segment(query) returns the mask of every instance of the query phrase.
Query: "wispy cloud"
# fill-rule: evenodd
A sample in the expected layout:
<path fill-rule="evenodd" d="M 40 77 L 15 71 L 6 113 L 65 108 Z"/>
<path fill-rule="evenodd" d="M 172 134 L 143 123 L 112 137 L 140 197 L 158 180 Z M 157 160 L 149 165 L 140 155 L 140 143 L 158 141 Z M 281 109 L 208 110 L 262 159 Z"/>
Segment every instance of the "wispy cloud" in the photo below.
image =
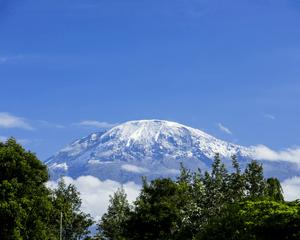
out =
<path fill-rule="evenodd" d="M 0 127 L 7 128 L 12 128 L 17 127 L 29 130 L 36 130 L 32 127 L 27 123 L 26 123 L 24 118 L 17 117 L 13 116 L 6 112 L 0 112 Z"/>
<path fill-rule="evenodd" d="M 66 185 L 73 184 L 81 194 L 80 197 L 82 200 L 82 204 L 81 211 L 86 213 L 90 213 L 94 220 L 100 220 L 102 215 L 106 212 L 109 205 L 109 195 L 113 196 L 117 189 L 121 188 L 121 184 L 115 181 L 109 180 L 101 181 L 97 178 L 92 176 L 82 176 L 76 179 L 72 179 L 71 177 L 64 177 Z M 130 204 L 134 201 L 139 194 L 142 185 L 138 185 L 133 182 L 128 182 L 123 185 L 127 195 L 127 199 Z M 48 181 L 46 187 L 57 188 L 57 181 Z"/>
<path fill-rule="evenodd" d="M 275 117 L 271 115 L 267 114 L 261 114 L 264 116 L 268 118 L 275 119 Z"/>
<path fill-rule="evenodd" d="M 39 57 L 39 55 L 33 55 L 29 54 L 25 55 L 19 54 L 21 55 L 13 56 L 0 56 L 0 64 L 12 63 L 16 63 L 16 61 L 25 60 L 31 59 Z"/>
<path fill-rule="evenodd" d="M 149 170 L 145 168 L 139 167 L 134 165 L 124 164 L 126 165 L 122 165 L 122 169 L 123 169 L 127 171 L 139 173 L 146 172 L 150 171 Z"/>
<path fill-rule="evenodd" d="M 111 128 L 117 125 L 118 125 L 118 123 L 114 124 L 110 124 L 106 122 L 90 121 L 84 121 L 80 123 L 75 123 L 72 125 L 83 126 L 91 127 L 104 128 Z"/>
<path fill-rule="evenodd" d="M 218 125 L 220 129 L 221 130 L 229 134 L 231 134 L 233 133 L 229 131 L 229 129 L 223 126 L 219 123 Z"/>
<path fill-rule="evenodd" d="M 17 142 L 21 144 L 29 144 L 31 141 L 32 140 L 24 139 L 17 139 Z"/>
<path fill-rule="evenodd" d="M 22 55 L 17 55 L 19 56 L 9 57 L 1 57 L 0 61 L 1 59 L 1 62 L 6 62 L 10 60 L 18 59 L 22 58 Z"/>
<path fill-rule="evenodd" d="M 0 136 L 0 142 L 6 142 L 7 138 L 8 137 Z"/>
<path fill-rule="evenodd" d="M 30 140 L 26 139 L 17 139 L 17 143 L 23 144 L 27 144 L 31 142 Z M 9 137 L 1 136 L 0 137 L 0 142 L 4 142 L 5 143 L 8 138 Z"/>
<path fill-rule="evenodd" d="M 42 124 L 42 126 L 49 127 L 62 128 L 66 128 L 63 126 L 58 124 L 54 124 L 44 121 L 40 120 L 42 121 L 38 121 Z"/>
<path fill-rule="evenodd" d="M 180 170 L 176 169 L 168 169 L 166 172 L 174 174 L 180 174 Z"/>
<path fill-rule="evenodd" d="M 292 149 L 288 149 L 281 151 L 277 152 L 270 149 L 263 145 L 259 145 L 257 146 L 252 146 L 255 152 L 255 159 L 260 160 L 279 161 L 286 161 L 296 163 L 300 165 L 300 147 L 297 146 Z"/>

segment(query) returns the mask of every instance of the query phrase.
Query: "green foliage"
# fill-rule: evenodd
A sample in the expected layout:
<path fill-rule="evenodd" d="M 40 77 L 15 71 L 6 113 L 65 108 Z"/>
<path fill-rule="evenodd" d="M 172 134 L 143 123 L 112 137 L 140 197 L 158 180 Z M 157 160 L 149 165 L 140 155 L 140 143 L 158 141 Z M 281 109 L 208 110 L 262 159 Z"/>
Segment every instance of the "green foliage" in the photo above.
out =
<path fill-rule="evenodd" d="M 241 172 L 235 155 L 232 156 L 232 165 L 235 171 L 231 173 L 228 173 L 226 166 L 222 164 L 218 153 L 217 153 L 213 162 L 211 175 L 207 170 L 204 175 L 199 168 L 198 173 L 194 172 L 192 175 L 181 163 L 181 176 L 177 178 L 178 182 L 185 182 L 189 187 L 187 193 L 191 198 L 193 200 L 186 206 L 185 210 L 186 216 L 181 225 L 181 230 L 188 239 L 192 239 L 198 232 L 202 231 L 203 227 L 207 224 L 208 219 L 212 217 L 216 218 L 220 217 L 222 207 L 239 202 L 247 196 L 256 196 L 260 197 L 269 195 L 278 199 L 283 199 L 281 192 L 282 189 L 278 180 L 265 180 L 262 166 L 253 160 L 247 166 L 244 173 Z"/>
<path fill-rule="evenodd" d="M 273 198 L 277 201 L 284 201 L 283 192 L 283 190 L 278 179 L 276 177 L 275 179 L 272 177 L 267 179 L 266 190 L 266 195 L 267 195 Z"/>
<path fill-rule="evenodd" d="M 210 174 L 206 171 L 204 176 L 200 175 L 200 179 L 204 187 L 205 195 L 206 197 L 203 204 L 204 210 L 204 216 L 206 219 L 211 216 L 217 216 L 219 213 L 221 207 L 223 206 L 227 199 L 228 191 L 228 172 L 226 168 L 225 164 L 221 164 L 218 152 L 215 156 L 215 159 L 212 165 L 212 173 Z"/>
<path fill-rule="evenodd" d="M 64 180 L 62 175 L 59 181 L 57 189 L 51 190 L 52 196 L 52 203 L 56 210 L 52 214 L 52 229 L 55 234 L 55 236 L 59 237 L 60 223 L 60 212 L 64 213 L 63 214 L 62 235 L 62 239 L 67 240 L 75 240 L 80 239 L 85 236 L 91 232 L 91 231 L 87 229 L 95 223 L 92 219 L 93 219 L 90 214 L 86 214 L 80 211 L 81 203 L 80 194 L 77 190 L 75 186 L 71 184 L 67 187 Z"/>
<path fill-rule="evenodd" d="M 245 194 L 246 189 L 247 181 L 246 183 L 246 178 L 245 174 L 241 174 L 241 169 L 240 171 L 239 165 L 237 161 L 237 156 L 233 154 L 232 159 L 232 165 L 235 170 L 236 171 L 232 173 L 227 175 L 226 177 L 228 184 L 226 190 L 227 191 L 226 198 L 226 202 L 230 204 L 232 204 L 241 200 L 245 197 L 246 193 Z"/>
<path fill-rule="evenodd" d="M 59 239 L 60 217 L 60 212 L 63 212 L 63 223 L 64 227 L 63 234 L 63 239 L 77 239 L 81 238 L 89 233 L 88 228 L 94 223 L 91 219 L 89 214 L 85 214 L 79 211 L 81 204 L 79 193 L 73 185 L 66 186 L 62 178 L 58 185 L 58 189 L 52 190 L 48 189 L 45 185 L 50 178 L 47 166 L 37 159 L 34 153 L 24 150 L 20 144 L 18 144 L 14 138 L 10 138 L 5 143 L 0 143 L 0 218 L 3 222 L 0 226 L 0 239 L 14 240 Z"/>
<path fill-rule="evenodd" d="M 188 201 L 186 205 L 181 212 L 184 217 L 183 217 L 180 225 L 179 236 L 181 236 L 181 239 L 191 239 L 202 229 L 204 222 L 204 202 L 206 198 L 205 191 L 198 174 L 195 172 L 191 174 L 191 171 L 185 168 L 182 163 L 180 163 L 181 167 L 180 172 L 182 174 L 178 177 L 176 177 L 178 183 L 183 183 L 187 186 L 186 191 L 186 195 L 189 197 L 190 201 Z"/>
<path fill-rule="evenodd" d="M 150 184 L 147 181 L 146 177 L 143 177 L 143 186 L 140 195 L 134 203 L 135 209 L 129 213 L 129 217 L 122 226 L 124 230 L 124 234 L 121 235 L 127 239 L 183 239 L 180 233 L 180 227 L 182 219 L 186 216 L 182 215 L 182 211 L 190 200 L 189 196 L 186 193 L 187 189 L 187 185 L 182 183 L 176 183 L 169 178 L 159 178 L 152 180 Z"/>
<path fill-rule="evenodd" d="M 97 236 L 100 237 L 104 236 L 108 239 L 113 240 L 121 239 L 120 235 L 121 235 L 122 230 L 121 225 L 124 221 L 128 219 L 128 214 L 131 209 L 131 207 L 128 202 L 127 197 L 122 184 L 122 187 L 120 188 L 115 192 L 113 198 L 110 194 L 109 198 L 110 197 L 109 203 L 110 202 L 107 213 L 104 214 L 101 219 L 97 224 L 97 229 L 99 232 Z M 103 238 L 99 238 L 97 239 L 101 239 Z"/>
<path fill-rule="evenodd" d="M 97 233 L 92 236 L 93 237 L 88 236 L 83 239 L 85 240 L 106 240 L 106 238 L 101 234 Z"/>
<path fill-rule="evenodd" d="M 278 180 L 271 178 L 266 180 L 263 175 L 263 165 L 253 160 L 247 165 L 244 173 L 242 173 L 235 155 L 232 156 L 232 164 L 234 171 L 229 173 L 217 153 L 212 164 L 212 170 L 210 174 L 207 170 L 203 175 L 200 168 L 197 172 L 192 173 L 181 164 L 180 175 L 175 182 L 168 178 L 158 178 L 148 183 L 146 177 L 143 177 L 143 186 L 140 195 L 134 203 L 134 207 L 132 210 L 129 205 L 124 205 L 126 197 L 125 193 L 121 191 L 117 192 L 112 200 L 107 214 L 105 214 L 99 229 L 109 239 L 173 239 L 190 240 L 195 238 L 196 235 L 204 229 L 207 229 L 206 225 L 212 221 L 211 219 L 222 219 L 224 212 L 222 209 L 231 207 L 245 199 L 254 198 L 260 199 L 265 198 L 281 202 L 283 201 L 282 189 Z M 127 206 L 118 211 L 116 206 L 123 206 Z"/>
<path fill-rule="evenodd" d="M 55 239 L 49 229 L 50 217 L 53 208 L 50 197 L 50 193 L 45 184 L 50 178 L 46 165 L 39 161 L 35 155 L 29 151 L 25 151 L 20 144 L 18 144 L 14 138 L 10 138 L 4 143 L 0 143 L 0 217 L 1 221 L 0 230 L 0 239 L 12 240 L 35 239 Z"/>
<path fill-rule="evenodd" d="M 267 185 L 266 180 L 263 175 L 263 166 L 256 161 L 251 159 L 251 163 L 248 164 L 245 170 L 246 184 L 246 189 L 248 192 L 247 196 L 252 196 L 263 197 L 266 193 L 266 187 Z"/>
<path fill-rule="evenodd" d="M 276 201 L 270 197 L 259 198 L 255 196 L 253 197 L 248 197 L 239 202 L 232 205 L 228 205 L 221 210 L 221 217 L 213 217 L 208 220 L 208 223 L 200 233 L 196 237 L 197 240 L 217 240 L 221 239 L 244 240 L 242 239 L 249 240 L 253 239 L 257 240 L 292 239 L 300 239 L 300 205 L 298 201 L 290 202 Z"/>
<path fill-rule="evenodd" d="M 183 167 L 182 162 L 180 171 L 181 173 L 180 177 L 177 177 L 177 182 L 183 182 L 188 186 L 186 194 L 190 197 L 191 201 L 184 208 L 185 217 L 182 222 L 180 231 L 182 232 L 183 239 L 192 239 L 196 234 L 202 230 L 206 223 L 208 218 L 212 216 L 218 216 L 220 212 L 221 207 L 227 204 L 231 204 L 243 198 L 245 194 L 245 176 L 240 171 L 236 156 L 233 156 L 233 166 L 236 171 L 235 173 L 229 174 L 224 164 L 222 164 L 218 153 L 216 155 L 212 167 L 211 175 L 207 170 L 204 175 L 201 173 L 201 169 L 198 169 L 198 173 L 195 172 L 191 175 L 190 171 Z"/>

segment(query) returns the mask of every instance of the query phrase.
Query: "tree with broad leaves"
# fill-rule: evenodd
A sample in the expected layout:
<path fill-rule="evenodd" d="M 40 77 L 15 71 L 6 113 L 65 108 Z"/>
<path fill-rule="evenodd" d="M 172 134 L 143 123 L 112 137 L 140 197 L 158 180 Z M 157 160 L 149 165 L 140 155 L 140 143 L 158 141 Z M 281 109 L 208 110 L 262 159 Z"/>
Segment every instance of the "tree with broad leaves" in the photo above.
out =
<path fill-rule="evenodd" d="M 181 225 L 181 231 L 185 233 L 184 235 L 191 239 L 199 232 L 201 232 L 210 217 L 221 217 L 221 208 L 228 205 L 232 205 L 243 200 L 247 196 L 256 196 L 261 197 L 269 195 L 270 196 L 277 196 L 277 198 L 283 199 L 281 191 L 282 189 L 278 180 L 265 179 L 263 175 L 263 167 L 256 161 L 252 160 L 247 166 L 244 173 L 242 173 L 235 155 L 232 156 L 232 165 L 234 170 L 231 174 L 227 171 L 226 166 L 222 164 L 218 153 L 216 153 L 214 161 L 212 165 L 212 170 L 210 174 L 207 170 L 204 175 L 199 168 L 198 173 L 194 172 L 193 174 L 181 164 L 180 175 L 177 179 L 178 182 L 183 182 L 188 185 L 188 189 L 187 193 L 192 199 L 184 210 L 186 215 Z"/>
<path fill-rule="evenodd" d="M 180 226 L 183 218 L 185 217 L 182 213 L 182 211 L 191 199 L 186 193 L 187 191 L 187 185 L 182 183 L 177 183 L 168 178 L 159 178 L 152 180 L 150 184 L 147 181 L 146 177 L 143 177 L 143 186 L 140 195 L 134 203 L 134 209 L 128 213 L 129 218 L 121 225 L 125 231 L 122 235 L 125 239 L 165 239 L 163 240 L 172 239 L 184 239 L 182 235 L 180 235 Z"/>
<path fill-rule="evenodd" d="M 197 240 L 217 240 L 221 239 L 244 240 L 280 240 L 285 239 L 289 240 L 300 239 L 300 231 L 299 227 L 300 223 L 300 201 L 298 200 L 292 202 L 276 201 L 271 197 L 267 196 L 263 197 L 252 196 L 244 198 L 243 200 L 232 205 L 227 205 L 226 207 L 222 208 L 220 217 L 212 217 L 208 220 L 208 224 L 204 228 L 196 237 Z"/>
<path fill-rule="evenodd" d="M 221 161 L 219 154 L 217 153 L 212 164 L 212 169 L 211 173 L 206 171 L 203 175 L 200 168 L 197 172 L 192 173 L 181 164 L 180 175 L 175 182 L 168 178 L 158 178 L 148 183 L 146 177 L 143 177 L 143 186 L 140 195 L 134 203 L 134 208 L 127 207 L 122 220 L 116 224 L 111 224 L 110 232 L 119 232 L 118 238 L 107 238 L 110 239 L 179 239 L 185 240 L 192 239 L 200 232 L 204 229 L 210 218 L 221 218 L 223 213 L 221 209 L 225 207 L 229 207 L 241 201 L 247 197 L 256 197 L 261 198 L 265 196 L 270 196 L 277 199 L 282 199 L 281 187 L 279 181 L 270 179 L 266 180 L 263 175 L 263 166 L 253 159 L 249 164 L 248 163 L 244 173 L 240 170 L 236 155 L 232 155 L 232 164 L 234 171 L 231 173 L 228 172 L 225 165 Z"/>
<path fill-rule="evenodd" d="M 0 142 L 0 218 L 2 223 L 0 225 L 0 239 L 13 240 L 19 240 L 28 239 L 32 240 L 39 239 L 55 239 L 51 227 L 51 215 L 53 211 L 53 206 L 51 202 L 50 192 L 45 185 L 50 177 L 47 167 L 37 158 L 35 154 L 30 151 L 26 151 L 13 137 L 8 139 L 5 143 Z"/>

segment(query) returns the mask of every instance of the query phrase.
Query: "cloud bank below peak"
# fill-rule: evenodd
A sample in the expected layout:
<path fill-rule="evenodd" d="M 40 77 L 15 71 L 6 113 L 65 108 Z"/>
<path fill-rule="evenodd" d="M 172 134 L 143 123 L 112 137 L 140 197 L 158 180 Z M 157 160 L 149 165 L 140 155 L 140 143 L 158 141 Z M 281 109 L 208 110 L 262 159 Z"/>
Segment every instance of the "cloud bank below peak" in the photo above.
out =
<path fill-rule="evenodd" d="M 106 212 L 109 205 L 109 201 L 110 197 L 114 195 L 118 188 L 121 188 L 121 183 L 114 181 L 108 179 L 104 181 L 101 181 L 97 178 L 89 175 L 90 176 L 81 176 L 76 179 L 69 177 L 63 177 L 67 186 L 70 184 L 74 185 L 80 193 L 80 197 L 82 200 L 82 205 L 81 210 L 86 213 L 90 213 L 96 221 L 101 219 L 102 215 Z M 139 194 L 140 190 L 142 186 L 134 183 L 135 182 L 126 182 L 123 186 L 127 195 L 127 198 L 130 204 L 134 201 Z M 58 184 L 58 180 L 56 181 L 51 181 L 47 182 L 46 186 L 52 189 L 57 188 Z"/>
<path fill-rule="evenodd" d="M 114 195 L 117 190 L 122 187 L 122 184 L 116 181 L 110 180 L 101 181 L 97 178 L 92 176 L 81 176 L 75 179 L 68 177 L 64 177 L 66 185 L 73 184 L 81 194 L 80 197 L 82 200 L 81 212 L 90 213 L 95 221 L 100 220 L 103 214 L 107 212 L 107 209 L 110 203 L 109 201 L 110 197 Z M 286 201 L 292 201 L 300 198 L 300 177 L 294 177 L 283 180 L 282 185 L 284 193 L 283 194 Z M 142 186 L 131 181 L 123 184 L 124 189 L 129 203 L 132 204 L 136 199 L 139 196 Z M 46 186 L 52 189 L 57 188 L 58 184 L 58 180 L 56 181 L 51 181 L 47 182 Z"/>
<path fill-rule="evenodd" d="M 265 146 L 260 144 L 261 145 L 256 146 L 252 146 L 252 147 L 254 150 L 254 158 L 258 160 L 280 161 L 286 161 L 298 164 L 298 167 L 300 167 L 300 147 L 297 146 L 293 148 L 295 149 L 289 149 L 291 148 L 281 151 L 277 152 L 273 150 L 272 150 Z"/>

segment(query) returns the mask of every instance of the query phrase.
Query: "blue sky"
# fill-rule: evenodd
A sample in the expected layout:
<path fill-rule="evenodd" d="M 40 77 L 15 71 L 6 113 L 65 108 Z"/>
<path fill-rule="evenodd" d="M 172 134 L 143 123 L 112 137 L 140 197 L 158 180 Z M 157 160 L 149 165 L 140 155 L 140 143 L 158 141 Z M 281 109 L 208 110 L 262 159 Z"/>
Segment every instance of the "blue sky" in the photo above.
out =
<path fill-rule="evenodd" d="M 168 120 L 199 129 L 222 140 L 245 146 L 256 146 L 260 155 L 271 160 L 286 160 L 300 164 L 300 1 L 278 0 L 101 0 L 0 0 L 0 142 L 13 135 L 26 149 L 37 153 L 38 157 L 42 162 L 75 140 L 96 132 L 107 130 L 114 126 L 131 120 L 154 119 Z M 66 177 L 66 183 L 74 183 L 81 193 L 83 212 L 90 213 L 98 221 L 107 208 L 109 197 L 120 187 L 120 183 L 109 180 L 103 182 L 90 176 L 82 176 L 77 179 Z M 300 198 L 300 177 L 292 177 L 282 182 L 286 201 Z M 130 202 L 137 196 L 141 187 L 129 182 L 124 185 Z M 57 182 L 50 181 L 47 186 L 56 186 Z"/>
<path fill-rule="evenodd" d="M 50 1 L 38 0 L 2 0 L 0 4 L 0 142 L 13 135 L 26 149 L 37 153 L 38 158 L 43 161 L 75 140 L 95 132 L 104 131 L 116 125 L 130 120 L 153 119 L 169 120 L 199 129 L 222 140 L 249 147 L 261 144 L 278 153 L 290 149 L 299 150 L 300 142 L 300 29 L 300 5 L 299 1 L 235 0 L 158 0 L 54 0 Z"/>

